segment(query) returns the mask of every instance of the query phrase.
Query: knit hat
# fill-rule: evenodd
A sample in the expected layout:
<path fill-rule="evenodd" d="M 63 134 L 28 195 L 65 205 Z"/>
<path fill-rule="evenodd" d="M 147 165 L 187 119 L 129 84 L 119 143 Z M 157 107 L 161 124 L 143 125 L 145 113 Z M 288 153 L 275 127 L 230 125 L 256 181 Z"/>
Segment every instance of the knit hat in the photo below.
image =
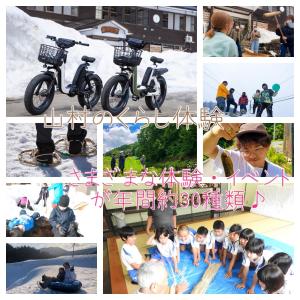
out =
<path fill-rule="evenodd" d="M 59 206 L 64 207 L 68 207 L 69 205 L 70 200 L 68 196 L 66 195 L 62 195 L 58 204 Z"/>

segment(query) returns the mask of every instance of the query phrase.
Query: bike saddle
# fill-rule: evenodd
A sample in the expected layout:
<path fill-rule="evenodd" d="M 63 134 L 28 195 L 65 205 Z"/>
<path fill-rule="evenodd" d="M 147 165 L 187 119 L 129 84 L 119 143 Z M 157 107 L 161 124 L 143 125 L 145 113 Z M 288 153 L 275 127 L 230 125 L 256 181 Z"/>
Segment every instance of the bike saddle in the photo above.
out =
<path fill-rule="evenodd" d="M 82 56 L 81 60 L 86 62 L 93 63 L 96 59 L 93 57 L 86 56 Z"/>
<path fill-rule="evenodd" d="M 59 38 L 58 40 L 57 38 L 56 45 L 59 47 L 63 49 L 66 49 L 74 46 L 77 43 L 73 40 L 66 39 L 62 38 Z"/>
<path fill-rule="evenodd" d="M 151 61 L 154 63 L 161 63 L 165 60 L 164 59 L 153 56 L 150 58 L 150 62 Z"/>

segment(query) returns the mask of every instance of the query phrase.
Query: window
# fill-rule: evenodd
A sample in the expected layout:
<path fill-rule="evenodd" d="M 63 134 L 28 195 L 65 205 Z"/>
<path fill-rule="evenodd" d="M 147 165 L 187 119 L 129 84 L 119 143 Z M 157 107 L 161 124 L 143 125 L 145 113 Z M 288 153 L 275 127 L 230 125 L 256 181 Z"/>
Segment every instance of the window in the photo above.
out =
<path fill-rule="evenodd" d="M 44 6 L 27 6 L 26 8 L 29 10 L 44 11 Z"/>
<path fill-rule="evenodd" d="M 180 30 L 185 31 L 185 16 L 184 15 L 180 15 L 180 20 L 179 18 L 180 25 L 179 26 Z"/>
<path fill-rule="evenodd" d="M 96 6 L 95 15 L 95 19 L 101 20 L 103 18 L 103 14 L 101 13 L 103 13 L 102 6 Z"/>
<path fill-rule="evenodd" d="M 124 10 L 124 22 L 127 23 L 134 23 L 132 24 L 136 23 L 135 12 L 136 12 L 135 8 L 129 7 L 125 7 Z"/>
<path fill-rule="evenodd" d="M 192 16 L 191 19 L 191 30 L 189 31 L 194 32 L 195 32 L 195 17 Z"/>
<path fill-rule="evenodd" d="M 149 23 L 149 17 L 148 10 L 146 9 L 141 8 L 137 8 L 137 24 L 142 25 L 143 25 L 147 26 Z"/>
<path fill-rule="evenodd" d="M 72 6 L 71 9 L 71 15 L 74 16 L 78 16 L 78 7 L 76 6 Z"/>
<path fill-rule="evenodd" d="M 169 17 L 168 13 L 163 13 L 162 18 L 162 24 L 163 28 L 168 28 L 168 21 Z"/>
<path fill-rule="evenodd" d="M 111 7 L 110 10 L 110 17 L 113 18 L 117 17 L 117 7 Z"/>
<path fill-rule="evenodd" d="M 46 12 L 54 12 L 54 6 L 46 6 L 46 10 L 45 8 Z"/>
<path fill-rule="evenodd" d="M 103 19 L 107 19 L 109 16 L 109 7 L 107 6 L 103 6 L 102 11 L 102 17 Z"/>

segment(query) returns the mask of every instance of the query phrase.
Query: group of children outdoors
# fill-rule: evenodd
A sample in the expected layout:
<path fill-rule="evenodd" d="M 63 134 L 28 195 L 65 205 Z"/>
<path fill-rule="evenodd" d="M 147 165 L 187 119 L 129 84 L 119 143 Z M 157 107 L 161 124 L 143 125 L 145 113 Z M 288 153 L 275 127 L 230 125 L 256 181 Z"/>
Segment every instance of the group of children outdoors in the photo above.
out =
<path fill-rule="evenodd" d="M 41 188 L 38 200 L 33 204 L 38 205 L 41 199 L 44 203 L 43 206 L 46 207 L 47 200 L 49 196 L 49 190 L 54 190 L 54 198 L 52 202 L 52 210 L 48 221 L 52 229 L 53 236 L 58 237 L 62 237 L 67 236 L 74 237 L 78 236 L 77 229 L 77 225 L 75 222 L 75 215 L 73 209 L 69 208 L 70 199 L 68 195 L 69 185 L 64 185 L 61 183 L 55 183 L 49 187 L 45 182 Z M 26 233 L 30 232 L 35 227 L 37 218 L 40 218 L 40 213 L 34 210 L 28 198 L 24 196 L 18 200 L 17 206 L 21 208 L 19 216 L 12 219 L 7 222 L 7 227 L 9 236 L 22 236 Z M 31 214 L 29 210 L 34 212 Z"/>
<path fill-rule="evenodd" d="M 210 29 L 206 32 L 203 44 L 203 55 L 206 57 L 235 57 L 242 56 L 241 43 L 241 27 L 239 24 L 235 24 L 232 17 L 228 13 L 221 11 L 217 11 L 212 14 L 210 21 Z M 280 51 L 278 55 L 284 57 L 289 52 L 290 57 L 294 56 L 294 15 L 288 15 L 283 26 L 277 25 L 277 28 L 275 32 L 280 38 Z M 251 51 L 255 54 L 259 53 L 260 40 L 261 36 L 258 26 L 253 25 L 253 27 L 250 34 L 249 33 L 250 47 Z M 237 30 L 237 35 L 232 33 Z"/>
<path fill-rule="evenodd" d="M 186 225 L 179 225 L 174 236 L 170 235 L 170 231 L 166 227 L 162 227 L 155 230 L 154 234 L 149 237 L 146 244 L 155 248 L 151 255 L 147 254 L 145 256 L 147 260 L 154 261 L 161 260 L 163 261 L 168 260 L 173 262 L 173 268 L 175 273 L 179 272 L 178 265 L 182 251 L 189 251 L 193 259 L 193 265 L 216 263 L 217 257 L 226 269 L 225 279 L 233 277 L 233 268 L 237 262 L 241 262 L 241 268 L 237 276 L 242 281 L 236 285 L 236 288 L 241 289 L 247 288 L 246 292 L 253 295 L 257 282 L 265 293 L 272 294 L 290 294 L 293 271 L 292 265 L 293 261 L 291 256 L 283 252 L 277 253 L 273 253 L 269 250 L 265 249 L 265 244 L 263 240 L 255 237 L 254 231 L 249 228 L 243 228 L 238 224 L 234 224 L 227 230 L 222 220 L 216 220 L 213 224 L 212 231 L 202 225 L 196 230 Z M 121 250 L 121 259 L 127 270 L 133 284 L 138 284 L 138 272 L 144 262 L 144 258 L 135 244 L 136 240 L 136 236 L 133 227 L 126 226 L 120 229 L 120 237 L 124 243 Z M 255 272 L 253 276 L 251 286 L 246 288 L 249 269 L 253 269 Z M 204 260 L 201 259 L 201 252 L 204 252 Z"/>
<path fill-rule="evenodd" d="M 217 106 L 220 110 L 226 114 L 230 113 L 230 107 L 233 106 L 233 115 L 237 115 L 237 107 L 240 106 L 240 115 L 247 114 L 247 107 L 249 103 L 249 100 L 246 92 L 243 92 L 238 101 L 238 103 L 236 103 L 234 96 L 235 89 L 233 88 L 227 89 L 228 83 L 227 81 L 223 81 L 218 87 L 216 96 Z M 273 117 L 273 97 L 277 96 L 278 92 L 277 92 L 272 89 L 270 89 L 266 83 L 262 83 L 262 90 L 257 89 L 255 93 L 252 97 L 253 101 L 252 109 L 251 113 L 256 115 L 256 117 L 261 117 L 265 109 L 267 113 L 267 117 Z"/>

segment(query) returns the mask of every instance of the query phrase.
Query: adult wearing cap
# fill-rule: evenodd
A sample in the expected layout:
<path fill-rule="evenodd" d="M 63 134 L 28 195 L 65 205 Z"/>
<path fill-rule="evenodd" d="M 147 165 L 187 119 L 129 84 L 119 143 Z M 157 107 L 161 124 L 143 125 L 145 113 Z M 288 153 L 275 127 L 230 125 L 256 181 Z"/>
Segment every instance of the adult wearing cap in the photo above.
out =
<path fill-rule="evenodd" d="M 53 209 L 50 215 L 49 222 L 50 223 L 52 227 L 52 231 L 55 237 L 64 237 L 66 236 L 71 237 L 75 237 L 77 236 L 75 220 L 75 216 L 73 211 L 69 206 L 70 198 L 66 195 L 61 196 L 61 197 L 57 207 L 53 208 Z"/>
<path fill-rule="evenodd" d="M 265 83 L 261 85 L 263 89 L 260 94 L 260 104 L 257 111 L 256 117 L 261 117 L 264 110 L 266 109 L 267 113 L 267 117 L 273 117 L 273 109 L 272 111 L 273 103 L 273 97 L 274 97 L 279 93 L 277 92 L 276 92 L 271 89 L 269 89 L 267 84 Z"/>
<path fill-rule="evenodd" d="M 177 223 L 176 220 L 176 208 L 173 208 L 174 204 L 171 197 L 168 197 L 167 201 L 164 201 L 165 193 L 168 195 L 169 189 L 167 185 L 163 188 L 161 184 L 153 186 L 155 193 L 155 201 L 153 207 L 148 208 L 148 215 L 147 222 L 146 231 L 149 236 L 152 235 L 151 230 L 152 226 L 155 232 L 156 228 L 165 227 L 169 230 L 170 239 L 173 240 L 174 238 L 174 230 L 176 230 Z M 166 206 L 162 207 L 162 204 L 165 203 Z M 160 203 L 159 199 L 163 199 Z"/>
<path fill-rule="evenodd" d="M 221 123 L 222 127 L 218 126 L 214 126 L 211 130 L 205 133 L 203 140 L 203 150 L 205 155 L 214 160 L 214 167 L 215 175 L 224 176 L 224 166 L 222 162 L 222 153 L 225 152 L 231 159 L 233 165 L 233 169 L 236 173 L 236 177 L 242 177 L 250 174 L 255 177 L 273 177 L 282 175 L 282 168 L 266 159 L 268 151 L 271 145 L 272 137 L 268 134 L 264 125 L 260 123 L 228 124 Z M 236 142 L 237 150 L 226 150 L 219 146 L 218 143 L 221 138 L 228 140 L 237 139 Z"/>

